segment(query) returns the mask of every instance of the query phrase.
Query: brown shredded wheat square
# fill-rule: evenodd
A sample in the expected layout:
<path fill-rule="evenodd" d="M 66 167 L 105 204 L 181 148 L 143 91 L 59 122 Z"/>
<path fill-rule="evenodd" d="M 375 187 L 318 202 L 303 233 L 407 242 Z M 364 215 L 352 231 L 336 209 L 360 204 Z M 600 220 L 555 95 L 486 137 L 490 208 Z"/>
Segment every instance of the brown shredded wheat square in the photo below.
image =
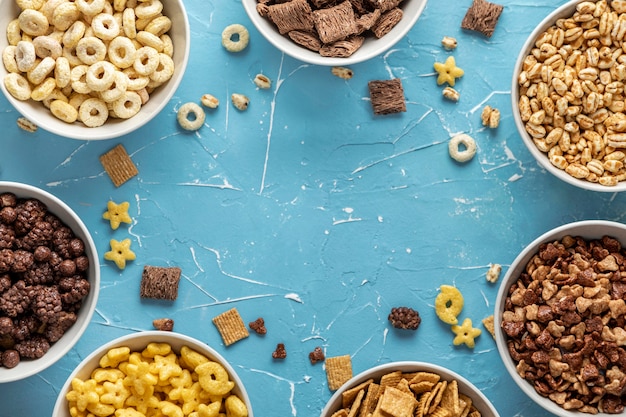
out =
<path fill-rule="evenodd" d="M 350 354 L 339 356 L 326 358 L 325 363 L 327 378 L 328 382 L 328 386 L 331 391 L 335 391 L 339 388 L 352 377 L 352 367 Z"/>
<path fill-rule="evenodd" d="M 140 296 L 143 298 L 149 298 L 169 300 L 176 300 L 178 293 L 178 287 L 181 273 L 181 269 L 177 267 L 162 267 L 145 265 L 142 274 L 142 278 L 140 286 Z"/>
<path fill-rule="evenodd" d="M 492 36 L 500 16 L 503 10 L 503 6 L 498 4 L 491 3 L 485 0 L 474 0 L 463 19 L 461 25 L 463 29 L 475 31 L 479 32 L 489 38 Z"/>
<path fill-rule="evenodd" d="M 120 186 L 131 178 L 138 174 L 138 170 L 121 143 L 114 147 L 114 148 L 102 155 L 99 158 L 102 165 L 116 187 Z"/>
<path fill-rule="evenodd" d="M 217 328 L 226 346 L 228 346 L 236 342 L 249 336 L 248 331 L 237 309 L 233 308 L 228 310 L 213 318 L 212 321 Z"/>
<path fill-rule="evenodd" d="M 381 115 L 402 112 L 406 112 L 406 104 L 401 80 L 397 78 L 390 80 L 375 80 L 368 83 L 369 92 L 374 114 Z"/>

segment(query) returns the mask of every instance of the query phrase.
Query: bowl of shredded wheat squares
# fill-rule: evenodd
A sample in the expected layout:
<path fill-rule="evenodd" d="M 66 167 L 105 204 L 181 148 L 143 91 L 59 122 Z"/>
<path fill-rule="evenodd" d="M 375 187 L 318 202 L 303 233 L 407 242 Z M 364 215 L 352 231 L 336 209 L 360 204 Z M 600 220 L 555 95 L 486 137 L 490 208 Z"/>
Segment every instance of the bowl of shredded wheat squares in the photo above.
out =
<path fill-rule="evenodd" d="M 538 24 L 522 47 L 514 67 L 511 94 L 514 119 L 523 142 L 542 167 L 562 181 L 584 189 L 603 192 L 626 191 L 626 126 L 624 84 L 626 77 L 626 55 L 621 48 L 626 5 L 624 1 L 601 1 L 570 1 L 557 8 Z"/>
<path fill-rule="evenodd" d="M 386 52 L 407 34 L 417 21 L 426 5 L 427 0 L 358 0 L 354 1 L 302 0 L 279 1 L 275 0 L 241 0 L 250 19 L 258 31 L 274 46 L 291 57 L 310 64 L 330 66 L 350 65 L 365 61 Z"/>
<path fill-rule="evenodd" d="M 626 251 L 623 245 L 626 240 L 626 224 L 601 220 L 585 220 L 559 226 L 542 234 L 525 247 L 511 264 L 501 282 L 495 306 L 494 319 L 498 351 L 507 371 L 517 384 L 532 400 L 551 413 L 561 416 L 571 416 L 623 414 L 626 401 L 624 390 L 626 383 L 626 332 L 624 328 L 626 321 Z"/>
<path fill-rule="evenodd" d="M 212 348 L 197 339 L 171 331 L 143 331 L 126 335 L 110 341 L 99 347 L 87 356 L 70 375 L 59 393 L 53 412 L 54 417 L 66 417 L 84 415 L 147 416 L 151 415 L 200 417 L 205 416 L 254 417 L 251 404 L 245 388 L 232 366 Z"/>
<path fill-rule="evenodd" d="M 39 128 L 64 137 L 87 140 L 109 139 L 125 135 L 143 126 L 155 117 L 168 103 L 182 80 L 187 65 L 189 53 L 189 24 L 182 0 L 115 1 L 111 0 L 8 0 L 0 3 L 0 26 L 6 35 L 0 38 L 0 49 L 3 54 L 3 63 L 0 67 L 1 89 L 7 99 L 22 116 L 21 125 L 32 131 Z"/>
<path fill-rule="evenodd" d="M 99 291 L 100 273 L 97 252 L 89 231 L 75 212 L 61 200 L 48 192 L 30 185 L 12 182 L 0 182 L 0 383 L 14 381 L 28 377 L 46 369 L 63 357 L 78 341 L 86 329 L 95 310 Z"/>
<path fill-rule="evenodd" d="M 322 410 L 321 417 L 333 417 L 353 415 L 415 416 L 419 417 L 438 416 L 499 417 L 498 413 L 491 403 L 477 387 L 460 375 L 444 367 L 430 363 L 414 361 L 398 361 L 375 366 L 351 378 L 336 391 Z"/>

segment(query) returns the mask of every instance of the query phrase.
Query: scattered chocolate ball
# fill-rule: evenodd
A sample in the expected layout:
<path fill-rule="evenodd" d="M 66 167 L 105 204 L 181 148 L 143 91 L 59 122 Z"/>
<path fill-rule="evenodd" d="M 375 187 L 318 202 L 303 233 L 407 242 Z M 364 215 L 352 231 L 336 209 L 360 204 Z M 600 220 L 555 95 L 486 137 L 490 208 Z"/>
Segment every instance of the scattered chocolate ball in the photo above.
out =
<path fill-rule="evenodd" d="M 416 330 L 421 323 L 421 319 L 417 311 L 409 307 L 393 307 L 389 315 L 388 319 L 391 323 L 393 327 L 400 329 Z"/>

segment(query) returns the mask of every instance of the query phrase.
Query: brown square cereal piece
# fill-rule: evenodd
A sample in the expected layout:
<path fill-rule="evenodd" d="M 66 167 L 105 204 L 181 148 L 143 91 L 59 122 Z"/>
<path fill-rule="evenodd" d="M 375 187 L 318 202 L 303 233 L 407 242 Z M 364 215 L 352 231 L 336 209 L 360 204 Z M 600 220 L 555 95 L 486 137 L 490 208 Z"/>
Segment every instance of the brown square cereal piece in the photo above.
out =
<path fill-rule="evenodd" d="M 352 367 L 350 354 L 339 356 L 326 358 L 325 363 L 327 378 L 328 382 L 328 386 L 331 391 L 335 391 L 339 388 L 352 377 Z"/>
<path fill-rule="evenodd" d="M 353 403 L 359 392 L 360 391 L 366 389 L 369 385 L 369 384 L 373 383 L 373 379 L 369 379 L 364 382 L 343 392 L 342 395 L 342 407 L 346 408 L 350 407 Z"/>
<path fill-rule="evenodd" d="M 351 35 L 357 33 L 358 29 L 356 22 L 356 16 L 349 0 L 346 0 L 336 6 L 323 9 L 319 9 L 312 12 L 314 24 L 321 41 L 325 44 L 329 44 L 341 40 L 345 39 Z"/>
<path fill-rule="evenodd" d="M 236 342 L 249 336 L 247 329 L 237 309 L 233 308 L 228 310 L 213 318 L 212 321 L 217 328 L 226 346 L 228 346 Z"/>
<path fill-rule="evenodd" d="M 140 288 L 140 296 L 143 298 L 149 298 L 169 300 L 176 300 L 178 293 L 178 287 L 181 273 L 181 269 L 177 267 L 161 267 L 145 265 L 143 270 Z"/>
<path fill-rule="evenodd" d="M 322 46 L 322 44 L 318 37 L 314 34 L 315 33 L 297 30 L 293 30 L 287 33 L 292 41 L 308 49 L 313 51 L 318 52 Z"/>
<path fill-rule="evenodd" d="M 369 92 L 374 114 L 381 115 L 402 112 L 406 112 L 406 106 L 403 88 L 400 79 L 396 78 L 391 80 L 375 80 L 368 83 Z"/>
<path fill-rule="evenodd" d="M 376 23 L 379 19 L 381 15 L 380 9 L 375 9 L 373 12 L 365 13 L 361 15 L 357 18 L 358 34 L 360 34 L 372 28 Z"/>
<path fill-rule="evenodd" d="M 403 16 L 403 11 L 399 8 L 394 8 L 382 14 L 376 22 L 371 28 L 372 33 L 378 38 L 382 38 L 383 36 L 387 34 L 399 23 Z"/>
<path fill-rule="evenodd" d="M 479 32 L 489 38 L 492 36 L 500 16 L 503 10 L 503 6 L 498 4 L 491 3 L 485 0 L 474 0 L 463 19 L 461 25 L 463 29 L 475 31 Z"/>
<path fill-rule="evenodd" d="M 116 187 L 120 186 L 131 178 L 138 174 L 138 170 L 121 143 L 114 147 L 114 148 L 102 155 L 99 158 L 102 165 Z"/>
<path fill-rule="evenodd" d="M 268 9 L 268 17 L 277 27 L 280 34 L 285 34 L 293 30 L 313 31 L 314 25 L 312 15 L 312 10 L 309 4 L 306 0 L 293 0 L 288 2 L 270 5 Z"/>
<path fill-rule="evenodd" d="M 325 45 L 322 46 L 319 51 L 320 55 L 327 57 L 338 57 L 343 58 L 351 56 L 353 53 L 361 47 L 365 39 L 363 36 L 353 36 L 346 39 L 337 41 L 331 44 Z"/>
<path fill-rule="evenodd" d="M 417 405 L 417 401 L 413 395 L 402 391 L 393 387 L 386 387 L 380 401 L 380 410 L 383 415 L 387 415 L 395 417 L 412 417 L 415 409 Z"/>
<path fill-rule="evenodd" d="M 373 4 L 374 8 L 379 9 L 382 11 L 380 12 L 385 12 L 392 9 L 397 7 L 403 0 L 371 0 L 369 1 Z"/>

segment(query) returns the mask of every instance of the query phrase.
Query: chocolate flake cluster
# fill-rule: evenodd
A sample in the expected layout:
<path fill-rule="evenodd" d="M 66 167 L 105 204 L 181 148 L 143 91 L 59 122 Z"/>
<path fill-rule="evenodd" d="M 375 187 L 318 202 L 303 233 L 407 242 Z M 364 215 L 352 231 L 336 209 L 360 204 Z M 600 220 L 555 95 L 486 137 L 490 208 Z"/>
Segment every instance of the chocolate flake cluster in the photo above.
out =
<path fill-rule="evenodd" d="M 516 365 L 517 373 L 532 385 L 538 393 L 550 399 L 565 409 L 595 414 L 599 412 L 618 414 L 623 412 L 626 401 L 626 297 L 626 254 L 619 241 L 611 237 L 589 240 L 579 237 L 566 236 L 560 240 L 542 244 L 515 283 L 510 287 L 503 312 L 502 328 L 505 333 L 509 352 Z"/>
<path fill-rule="evenodd" d="M 393 327 L 401 329 L 416 330 L 421 323 L 421 319 L 417 311 L 409 307 L 393 307 L 389 315 L 388 319 L 391 323 Z"/>
<path fill-rule="evenodd" d="M 44 203 L 36 199 L 21 199 L 10 193 L 1 193 L 0 198 L 0 366 L 10 368 L 17 366 L 21 359 L 36 359 L 44 355 L 49 349 L 77 320 L 77 313 L 90 290 L 90 284 L 87 278 L 89 260 L 85 253 L 84 242 L 54 214 L 50 213 Z"/>

